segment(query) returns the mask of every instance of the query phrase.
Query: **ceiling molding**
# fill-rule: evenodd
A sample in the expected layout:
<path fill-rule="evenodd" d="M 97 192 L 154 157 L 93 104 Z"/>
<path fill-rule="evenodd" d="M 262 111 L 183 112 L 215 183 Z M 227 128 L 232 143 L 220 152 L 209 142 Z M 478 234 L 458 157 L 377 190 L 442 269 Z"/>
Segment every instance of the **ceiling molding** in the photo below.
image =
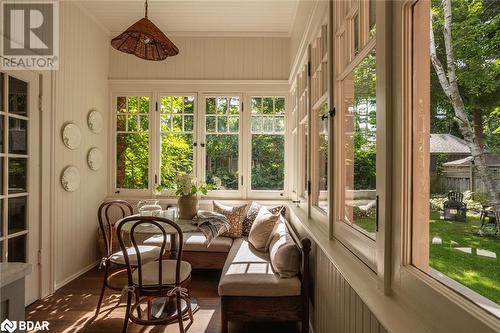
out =
<path fill-rule="evenodd" d="M 291 36 L 289 32 L 263 32 L 255 31 L 257 32 L 247 31 L 166 31 L 165 34 L 169 37 L 266 37 L 273 38 L 271 37 L 286 38 L 290 38 Z M 113 36 L 118 35 L 123 32 L 113 31 L 109 33 Z"/>

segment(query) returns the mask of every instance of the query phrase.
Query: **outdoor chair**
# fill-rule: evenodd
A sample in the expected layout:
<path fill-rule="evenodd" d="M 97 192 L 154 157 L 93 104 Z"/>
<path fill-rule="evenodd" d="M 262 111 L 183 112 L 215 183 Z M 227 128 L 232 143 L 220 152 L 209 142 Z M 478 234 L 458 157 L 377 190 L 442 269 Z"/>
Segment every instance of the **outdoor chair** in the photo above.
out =
<path fill-rule="evenodd" d="M 452 191 L 448 193 L 448 200 L 444 202 L 443 206 L 444 214 L 444 219 L 447 220 L 466 222 L 466 218 L 467 206 L 463 201 L 463 194 L 459 192 Z"/>

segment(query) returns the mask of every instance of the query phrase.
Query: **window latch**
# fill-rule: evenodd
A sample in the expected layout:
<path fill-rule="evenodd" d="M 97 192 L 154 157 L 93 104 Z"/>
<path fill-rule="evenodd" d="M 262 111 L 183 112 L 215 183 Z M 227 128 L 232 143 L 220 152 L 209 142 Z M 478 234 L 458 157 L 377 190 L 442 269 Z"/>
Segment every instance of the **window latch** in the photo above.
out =
<path fill-rule="evenodd" d="M 292 200 L 292 203 L 295 204 L 300 204 L 300 200 Z"/>
<path fill-rule="evenodd" d="M 201 143 L 201 145 L 200 143 L 201 147 L 205 147 L 205 143 Z"/>
<path fill-rule="evenodd" d="M 197 143 L 195 141 L 193 144 L 193 147 L 197 147 Z"/>
<path fill-rule="evenodd" d="M 336 108 L 334 107 L 331 109 L 330 109 L 328 113 L 330 117 L 335 117 L 336 113 Z"/>

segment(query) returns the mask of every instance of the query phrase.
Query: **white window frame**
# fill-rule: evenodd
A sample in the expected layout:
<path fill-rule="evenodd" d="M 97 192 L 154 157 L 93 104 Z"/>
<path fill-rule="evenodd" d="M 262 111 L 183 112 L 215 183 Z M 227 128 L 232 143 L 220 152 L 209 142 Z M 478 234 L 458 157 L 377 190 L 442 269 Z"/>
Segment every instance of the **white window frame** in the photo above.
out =
<path fill-rule="evenodd" d="M 193 130 L 193 144 L 197 143 L 192 147 L 193 153 L 193 175 L 199 179 L 199 172 L 198 155 L 201 155 L 199 150 L 201 141 L 200 134 L 198 130 L 200 122 L 200 115 L 198 93 L 194 92 L 182 92 L 160 91 L 156 93 L 154 103 L 158 103 L 158 110 L 154 112 L 153 121 L 155 128 L 154 132 L 155 138 L 154 143 L 154 174 L 153 179 L 157 179 L 155 186 L 161 182 L 161 131 L 160 127 L 161 123 L 161 97 L 188 97 L 186 96 L 194 97 L 193 106 L 193 115 L 194 119 Z M 169 196 L 175 196 L 175 191 L 171 189 L 163 189 L 162 194 L 160 195 Z"/>
<path fill-rule="evenodd" d="M 113 191 L 115 195 L 126 196 L 131 196 L 135 195 L 146 196 L 150 195 L 152 192 L 155 174 L 152 166 L 156 165 L 155 160 L 157 158 L 150 153 L 148 159 L 148 189 L 135 189 L 119 188 L 116 183 L 117 171 L 116 155 L 117 151 L 116 140 L 117 136 L 116 109 L 116 102 L 118 97 L 146 96 L 150 98 L 149 111 L 149 125 L 148 129 L 149 135 L 149 152 L 154 151 L 155 137 L 156 136 L 155 131 L 151 131 L 154 125 L 153 117 L 155 101 L 156 101 L 155 94 L 152 92 L 130 91 L 116 92 L 112 94 L 111 102 L 110 123 L 112 136 L 111 137 L 112 143 L 111 156 L 114 162 L 110 163 L 111 168 L 110 173 L 112 177 L 110 180 Z"/>
<path fill-rule="evenodd" d="M 109 182 L 110 195 L 117 197 L 152 197 L 155 186 L 155 174 L 159 183 L 161 167 L 160 116 L 161 101 L 160 96 L 195 96 L 194 111 L 195 118 L 193 142 L 197 143 L 193 150 L 193 172 L 197 179 L 204 181 L 206 164 L 205 149 L 201 144 L 206 144 L 205 111 L 207 97 L 240 97 L 239 141 L 238 168 L 240 177 L 238 190 L 212 190 L 203 198 L 210 199 L 242 199 L 283 200 L 291 198 L 289 179 L 291 173 L 289 169 L 293 162 L 289 158 L 291 147 L 291 126 L 289 126 L 291 117 L 290 104 L 290 93 L 286 91 L 244 89 L 235 91 L 230 89 L 224 90 L 209 91 L 198 89 L 185 89 L 181 90 L 167 89 L 161 86 L 147 86 L 148 89 L 133 88 L 137 85 L 133 84 L 125 89 L 112 89 L 110 96 L 110 153 L 109 173 L 111 176 Z M 250 190 L 251 172 L 251 117 L 250 102 L 252 96 L 281 96 L 285 98 L 285 158 L 284 191 L 274 191 Z M 148 189 L 125 189 L 116 187 L 116 101 L 118 96 L 150 96 L 149 155 Z M 174 192 L 164 189 L 160 196 L 166 198 L 174 198 Z M 156 112 L 156 103 L 158 103 L 158 112 Z M 241 185 L 241 176 L 243 176 L 243 185 Z"/>
<path fill-rule="evenodd" d="M 290 99 L 288 94 L 276 92 L 250 92 L 246 94 L 245 104 L 247 107 L 244 113 L 245 130 L 249 138 L 246 142 L 248 142 L 248 146 L 246 150 L 245 160 L 247 185 L 246 194 L 246 198 L 265 199 L 282 199 L 291 197 L 291 192 L 288 180 L 291 173 L 289 167 L 292 165 L 287 157 L 291 155 L 288 147 L 291 140 L 291 132 L 288 119 L 292 117 L 290 107 Z M 285 125 L 284 140 L 284 147 L 285 151 L 284 158 L 284 183 L 283 190 L 251 190 L 251 183 L 252 140 L 251 123 L 252 119 L 251 102 L 253 97 L 283 97 L 285 100 L 285 108 L 284 121 Z"/>
<path fill-rule="evenodd" d="M 200 156 L 202 160 L 200 166 L 199 179 L 204 180 L 206 179 L 206 138 L 207 134 L 206 129 L 206 102 L 207 98 L 216 97 L 225 97 L 229 99 L 232 97 L 239 97 L 240 101 L 240 105 L 238 141 L 239 152 L 238 153 L 238 190 L 212 190 L 208 192 L 208 196 L 222 198 L 241 198 L 246 191 L 247 182 L 244 175 L 246 174 L 244 169 L 243 158 L 245 155 L 244 146 L 243 133 L 247 133 L 243 129 L 244 125 L 243 116 L 244 113 L 243 108 L 243 93 L 205 93 L 200 96 L 202 101 L 198 104 L 202 106 L 200 114 L 202 118 L 199 134 L 202 135 Z M 235 135 L 233 134 L 228 134 L 229 135 Z"/>

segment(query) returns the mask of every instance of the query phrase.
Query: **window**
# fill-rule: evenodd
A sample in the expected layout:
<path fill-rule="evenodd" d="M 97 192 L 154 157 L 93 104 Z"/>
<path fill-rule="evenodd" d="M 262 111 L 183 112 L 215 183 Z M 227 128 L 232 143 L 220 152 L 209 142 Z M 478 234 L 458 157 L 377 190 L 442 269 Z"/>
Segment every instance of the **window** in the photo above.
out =
<path fill-rule="evenodd" d="M 376 202 L 376 175 L 377 171 L 376 162 L 376 145 L 377 141 L 376 124 L 376 79 L 375 50 L 372 50 L 369 55 L 365 57 L 343 81 L 342 115 L 344 119 L 344 173 L 344 221 L 365 231 L 371 237 L 375 238 Z"/>
<path fill-rule="evenodd" d="M 149 140 L 150 136 L 149 131 L 150 96 L 118 96 L 116 99 L 115 121 L 116 127 L 116 188 L 121 189 L 148 189 L 149 185 Z"/>
<path fill-rule="evenodd" d="M 175 176 L 181 173 L 189 174 L 194 173 L 194 145 L 195 125 L 195 100 L 194 96 L 160 96 L 160 130 L 161 152 L 160 183 L 163 188 L 169 189 L 173 188 Z"/>
<path fill-rule="evenodd" d="M 252 156 L 251 163 L 251 190 L 270 190 L 279 191 L 284 189 L 284 153 L 285 149 L 284 145 L 285 123 L 285 97 L 251 97 L 251 108 L 252 118 L 251 122 L 252 144 L 251 152 Z"/>
<path fill-rule="evenodd" d="M 239 96 L 217 96 L 215 97 L 206 97 L 205 102 L 205 113 L 206 153 L 205 177 L 207 184 L 213 184 L 216 190 L 239 190 L 239 161 L 240 151 L 239 147 L 240 119 L 241 102 Z"/>
<path fill-rule="evenodd" d="M 285 93 L 274 93 L 269 95 L 228 93 L 212 94 L 152 91 L 147 93 L 115 93 L 113 98 L 115 135 L 115 185 L 113 193 L 127 195 L 134 194 L 145 195 L 154 194 L 172 195 L 176 174 L 193 174 L 197 179 L 213 186 L 208 196 L 232 198 L 285 198 L 284 193 L 288 190 L 285 179 L 285 133 L 287 117 Z M 244 102 L 248 107 L 248 113 L 243 108 Z"/>
<path fill-rule="evenodd" d="M 312 144 L 312 186 L 312 204 L 324 212 L 328 212 L 328 166 L 329 144 L 330 135 L 329 134 L 329 120 L 328 105 L 326 102 L 319 110 L 313 110 L 313 118 L 315 122 L 314 127 L 314 138 Z"/>
<path fill-rule="evenodd" d="M 499 159 L 500 143 L 493 130 L 500 126 L 499 119 L 494 110 L 498 107 L 498 98 L 491 104 L 490 93 L 481 88 L 498 81 L 491 73 L 498 72 L 491 59 L 498 59 L 497 44 L 493 34 L 486 33 L 481 40 L 467 37 L 478 31 L 497 31 L 490 25 L 491 17 L 499 18 L 494 9 L 478 1 L 478 7 L 473 9 L 463 2 L 431 2 L 420 1 L 413 7 L 412 20 L 405 38 L 412 41 L 411 50 L 407 50 L 408 65 L 405 71 L 409 88 L 405 93 L 408 102 L 408 119 L 405 130 L 407 138 L 414 144 L 406 147 L 409 153 L 407 178 L 411 201 L 406 202 L 411 217 L 409 223 L 412 234 L 411 241 L 405 250 L 410 253 L 411 264 L 432 277 L 494 315 L 500 317 L 499 263 L 500 249 L 493 209 L 495 194 L 498 199 L 500 171 L 493 161 Z M 449 6 L 451 26 L 447 28 L 444 19 L 445 6 Z M 446 81 L 446 77 L 457 77 L 457 89 Z M 474 120 L 458 127 L 456 117 Z M 462 146 L 466 154 L 460 155 L 453 152 Z M 458 61 L 452 58 L 451 45 L 454 55 L 463 54 Z M 476 157 L 472 158 L 469 146 L 474 147 Z M 461 63 L 453 68 L 448 61 Z M 463 105 L 453 103 L 458 99 L 463 100 Z M 480 167 L 488 176 L 481 176 Z M 474 22 L 472 31 L 469 22 Z M 481 54 L 480 61 L 475 55 Z M 489 176 L 492 181 L 484 181 Z M 432 38 L 429 47 L 429 34 Z M 444 42 L 447 36 L 450 42 Z M 474 137 L 465 134 L 474 133 Z"/>
<path fill-rule="evenodd" d="M 26 262 L 27 258 L 28 210 L 28 165 L 29 161 L 28 140 L 28 124 L 30 120 L 28 109 L 28 83 L 17 78 L 0 73 L 0 204 L 0 261 L 19 262 Z M 8 98 L 3 98 L 6 91 Z"/>

